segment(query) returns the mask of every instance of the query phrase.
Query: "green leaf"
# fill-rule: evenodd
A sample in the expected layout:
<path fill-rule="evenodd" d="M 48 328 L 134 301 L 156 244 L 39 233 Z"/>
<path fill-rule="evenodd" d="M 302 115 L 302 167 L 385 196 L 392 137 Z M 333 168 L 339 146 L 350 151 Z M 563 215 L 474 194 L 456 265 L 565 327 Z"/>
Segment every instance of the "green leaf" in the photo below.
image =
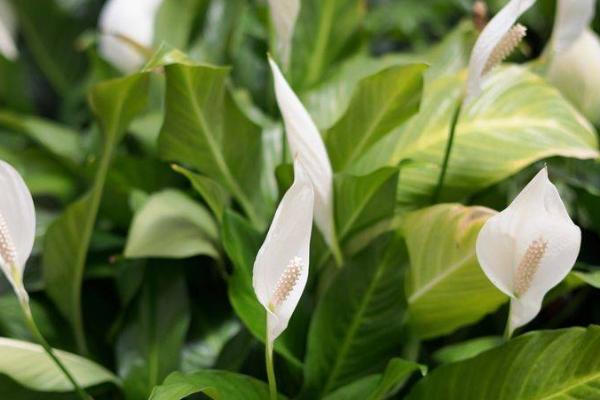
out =
<path fill-rule="evenodd" d="M 43 72 L 54 88 L 60 93 L 64 94 L 78 82 L 82 75 L 85 65 L 85 55 L 81 52 L 77 52 L 75 44 L 77 38 L 85 28 L 81 22 L 68 14 L 58 6 L 54 0 L 12 0 L 18 15 L 19 23 L 28 47 Z"/>
<path fill-rule="evenodd" d="M 236 313 L 251 333 L 259 340 L 264 343 L 266 335 L 266 311 L 256 297 L 252 284 L 252 273 L 254 261 L 257 253 L 262 243 L 263 236 L 239 216 L 227 210 L 223 216 L 222 229 L 222 240 L 224 248 L 234 267 L 234 270 L 228 282 L 228 292 L 231 303 Z M 298 357 L 292 353 L 290 343 L 294 319 L 292 319 L 290 326 L 275 342 L 274 349 L 293 365 L 300 367 L 302 364 Z"/>
<path fill-rule="evenodd" d="M 451 332 L 459 327 L 477 321 L 486 314 L 493 311 L 506 301 L 507 297 L 495 288 L 485 275 L 478 264 L 475 252 L 475 242 L 479 231 L 485 222 L 494 212 L 489 209 L 481 207 L 466 207 L 454 204 L 442 204 L 411 213 L 405 218 L 404 231 L 411 263 L 406 282 L 406 290 L 409 308 L 410 321 L 421 338 L 430 338 Z"/>
<path fill-rule="evenodd" d="M 201 6 L 207 0 L 181 0 L 179 1 L 167 1 L 162 3 L 156 15 L 154 37 L 155 44 L 160 45 L 162 41 L 167 43 L 171 46 L 181 49 L 186 49 L 189 40 L 191 36 L 194 21 Z"/>
<path fill-rule="evenodd" d="M 375 143 L 418 111 L 423 84 L 423 76 L 426 66 L 422 64 L 410 64 L 391 67 L 366 78 L 359 83 L 345 113 L 338 122 L 325 133 L 326 141 L 333 168 L 337 171 L 346 169 L 369 149 Z"/>
<path fill-rule="evenodd" d="M 6 338 L 0 338 L 0 374 L 4 374 L 27 388 L 42 392 L 71 392 L 73 388 L 72 384 L 68 381 L 62 372 L 50 358 L 41 346 L 27 342 Z M 76 355 L 59 350 L 55 350 L 56 355 L 71 373 L 80 386 L 89 387 L 108 382 L 119 384 L 119 380 L 111 372 L 91 361 Z"/>
<path fill-rule="evenodd" d="M 48 294 L 73 326 L 80 351 L 85 351 L 85 341 L 80 300 L 86 258 L 104 187 L 107 173 L 115 150 L 124 133 L 127 126 L 131 121 L 145 106 L 147 94 L 147 78 L 145 74 L 136 74 L 128 77 L 104 82 L 94 87 L 90 95 L 90 103 L 102 129 L 104 146 L 96 171 L 96 175 L 92 186 L 87 193 L 65 210 L 49 227 L 45 236 L 43 257 L 44 275 Z"/>
<path fill-rule="evenodd" d="M 502 337 L 494 336 L 485 337 L 468 340 L 463 342 L 446 346 L 435 352 L 433 358 L 438 362 L 443 364 L 461 361 L 470 358 L 504 343 L 504 339 Z"/>
<path fill-rule="evenodd" d="M 190 321 L 186 284 L 181 269 L 173 271 L 166 265 L 153 265 L 147 271 L 141 295 L 134 306 L 133 314 L 128 319 L 128 323 L 118 339 L 116 347 L 117 362 L 127 398 L 133 400 L 146 400 L 152 389 L 179 366 L 180 356 L 185 340 Z"/>
<path fill-rule="evenodd" d="M 75 163 L 79 163 L 83 160 L 84 152 L 81 151 L 83 147 L 79 133 L 66 126 L 60 125 L 44 119 L 33 116 L 16 114 L 9 111 L 0 111 L 0 124 L 29 137 L 53 154 L 57 156 Z"/>
<path fill-rule="evenodd" d="M 365 176 L 337 175 L 335 181 L 336 216 L 337 230 L 342 241 L 355 232 L 365 228 L 393 214 L 394 210 L 396 193 L 398 182 L 398 168 L 383 168 Z"/>
<path fill-rule="evenodd" d="M 216 217 L 218 221 L 222 220 L 224 211 L 230 202 L 229 196 L 225 189 L 220 184 L 209 178 L 192 172 L 180 166 L 174 165 L 173 169 L 177 172 L 185 176 L 190 182 L 195 190 L 199 193 Z"/>
<path fill-rule="evenodd" d="M 131 226 L 125 250 L 125 256 L 131 258 L 159 257 L 172 258 L 184 258 L 202 254 L 215 258 L 219 258 L 219 252 L 216 246 L 218 242 L 218 231 L 214 221 L 206 209 L 181 192 L 174 190 L 165 190 L 150 196 L 145 204 L 136 214 Z"/>
<path fill-rule="evenodd" d="M 459 199 L 500 181 L 538 160 L 554 156 L 571 157 L 585 159 L 598 157 L 596 132 L 560 94 L 540 78 L 520 67 L 513 66 L 499 69 L 490 76 L 485 85 L 483 95 L 463 110 L 459 119 L 454 143 L 442 196 L 445 200 Z M 363 174 L 385 165 L 396 165 L 403 160 L 411 160 L 402 170 L 402 184 L 399 189 L 398 199 L 401 203 L 410 204 L 425 203 L 429 201 L 436 185 L 447 142 L 449 123 L 464 86 L 463 75 L 438 78 L 426 88 L 420 112 L 407 123 L 375 145 L 354 167 L 353 172 Z"/>
<path fill-rule="evenodd" d="M 226 86 L 229 69 L 220 67 L 173 64 L 165 67 L 167 81 L 165 121 L 159 137 L 159 151 L 163 158 L 188 165 L 222 185 L 238 202 L 252 222 L 258 227 L 265 226 L 265 210 L 259 210 L 260 193 L 255 189 L 260 186 L 261 144 L 260 128 L 255 125 L 239 110 Z"/>
<path fill-rule="evenodd" d="M 378 241 L 358 255 L 339 272 L 317 305 L 310 328 L 305 366 L 305 385 L 303 389 L 304 398 L 318 398 L 357 379 L 382 370 L 391 357 L 401 351 L 403 342 L 404 311 L 406 307 L 403 291 L 404 264 L 406 260 L 405 248 L 401 238 L 388 236 Z"/>
<path fill-rule="evenodd" d="M 269 389 L 266 384 L 251 377 L 231 372 L 214 370 L 203 370 L 192 374 L 185 375 L 181 373 L 177 372 L 170 375 L 161 386 L 156 387 L 152 393 L 150 400 L 179 400 L 196 393 L 202 393 L 212 399 L 219 400 L 263 400 L 269 398 Z M 277 396 L 283 398 L 283 396 Z"/>
<path fill-rule="evenodd" d="M 600 359 L 597 355 L 600 351 L 600 327 L 592 326 L 588 328 L 573 328 L 551 331 L 533 332 L 519 337 L 503 345 L 481 354 L 474 358 L 440 367 L 419 382 L 407 398 L 411 400 L 425 399 L 430 400 L 479 400 L 484 399 L 507 400 L 541 400 L 594 399 L 600 397 Z"/>
<path fill-rule="evenodd" d="M 346 46 L 354 36 L 366 11 L 366 5 L 364 0 L 303 0 L 294 33 L 292 49 L 292 80 L 295 84 L 294 87 L 309 88 L 319 81 L 332 63 L 340 57 Z"/>
<path fill-rule="evenodd" d="M 569 277 L 578 281 L 589 285 L 595 288 L 600 289 L 600 271 L 574 271 L 570 273 Z"/>

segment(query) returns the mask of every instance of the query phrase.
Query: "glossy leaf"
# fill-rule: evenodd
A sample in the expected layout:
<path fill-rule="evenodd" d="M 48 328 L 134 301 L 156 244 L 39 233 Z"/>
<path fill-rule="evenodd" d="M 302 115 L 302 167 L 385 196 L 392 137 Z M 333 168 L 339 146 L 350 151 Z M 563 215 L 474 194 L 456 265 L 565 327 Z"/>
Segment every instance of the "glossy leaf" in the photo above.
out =
<path fill-rule="evenodd" d="M 485 83 L 483 95 L 461 112 L 442 195 L 443 199 L 459 199 L 502 180 L 537 160 L 557 156 L 585 159 L 598 157 L 596 132 L 559 93 L 541 79 L 519 67 L 514 66 L 497 70 Z M 402 127 L 379 142 L 353 168 L 354 172 L 363 174 L 385 165 L 396 165 L 403 160 L 410 160 L 402 169 L 402 184 L 399 190 L 398 199 L 401 203 L 411 204 L 428 202 L 436 185 L 447 141 L 449 123 L 464 84 L 459 76 L 437 78 L 426 90 L 420 113 Z"/>
<path fill-rule="evenodd" d="M 356 257 L 339 272 L 318 304 L 314 313 L 309 333 L 305 370 L 304 398 L 318 398 L 359 378 L 381 371 L 392 356 L 401 350 L 404 339 L 402 335 L 405 303 L 402 287 L 406 256 L 402 238 L 390 238 L 389 236 L 380 240 Z"/>
<path fill-rule="evenodd" d="M 478 399 L 517 400 L 534 399 L 541 400 L 592 399 L 600 396 L 600 359 L 596 356 L 600 350 L 600 327 L 592 326 L 588 328 L 572 328 L 559 330 L 534 332 L 516 338 L 507 343 L 468 360 L 443 366 L 435 370 L 418 383 L 407 399 L 412 400 L 426 399 L 431 400 L 473 400 Z"/>
<path fill-rule="evenodd" d="M 178 372 L 169 376 L 162 385 L 155 388 L 149 400 L 178 400 L 183 399 L 192 394 L 198 393 L 202 393 L 212 399 L 219 400 L 223 399 L 240 400 L 261 400 L 269 398 L 269 390 L 267 384 L 251 377 L 231 372 L 214 370 L 203 370 L 195 373 L 185 375 Z"/>
<path fill-rule="evenodd" d="M 102 129 L 104 146 L 96 171 L 96 175 L 92 186 L 85 195 L 69 206 L 49 227 L 45 237 L 43 258 L 44 276 L 48 293 L 59 309 L 74 327 L 79 348 L 83 351 L 85 344 L 80 299 L 87 254 L 100 203 L 104 188 L 107 173 L 115 150 L 131 120 L 145 107 L 147 80 L 145 74 L 138 74 L 124 78 L 105 82 L 95 86 L 90 95 L 90 102 Z"/>
<path fill-rule="evenodd" d="M 411 323 L 422 338 L 430 338 L 451 332 L 461 326 L 477 321 L 486 314 L 493 311 L 506 301 L 507 297 L 494 287 L 484 274 L 479 265 L 475 253 L 475 242 L 482 225 L 495 212 L 482 207 L 468 207 L 452 204 L 442 204 L 411 213 L 405 219 L 404 230 L 411 264 L 406 283 L 406 289 Z"/>
<path fill-rule="evenodd" d="M 333 169 L 337 171 L 346 169 L 380 139 L 418 111 L 423 83 L 423 73 L 426 68 L 424 64 L 407 64 L 409 65 L 391 67 L 364 79 L 359 83 L 345 113 L 338 122 L 325 133 L 326 141 L 330 156 Z"/>
<path fill-rule="evenodd" d="M 174 190 L 166 190 L 152 195 L 136 214 L 131 226 L 125 251 L 125 256 L 131 258 L 155 257 L 178 258 L 184 258 L 202 254 L 218 258 L 218 251 L 217 247 L 218 233 L 216 225 L 209 213 L 205 208 L 184 194 Z"/>

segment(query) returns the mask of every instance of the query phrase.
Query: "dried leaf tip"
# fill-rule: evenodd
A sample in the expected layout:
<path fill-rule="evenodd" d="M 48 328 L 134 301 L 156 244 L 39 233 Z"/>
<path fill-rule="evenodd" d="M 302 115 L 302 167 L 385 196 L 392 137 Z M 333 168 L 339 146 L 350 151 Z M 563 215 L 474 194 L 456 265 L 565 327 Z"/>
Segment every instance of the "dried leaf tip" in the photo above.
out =
<path fill-rule="evenodd" d="M 526 35 L 527 29 L 526 27 L 520 24 L 516 24 L 506 33 L 492 52 L 485 65 L 483 71 L 484 75 L 498 65 L 512 53 L 521 42 Z"/>
<path fill-rule="evenodd" d="M 7 266 L 15 265 L 17 258 L 16 249 L 9 231 L 5 219 L 0 212 L 0 256 L 2 260 L 5 264 Z"/>
<path fill-rule="evenodd" d="M 541 237 L 540 238 L 531 242 L 517 268 L 514 278 L 514 290 L 516 295 L 520 297 L 522 295 L 530 288 L 535 274 L 539 268 L 542 259 L 547 249 L 548 242 Z"/>
<path fill-rule="evenodd" d="M 288 297 L 298 282 L 302 272 L 303 264 L 301 257 L 295 257 L 290 260 L 287 266 L 278 281 L 272 299 L 270 303 L 273 308 L 281 305 Z"/>

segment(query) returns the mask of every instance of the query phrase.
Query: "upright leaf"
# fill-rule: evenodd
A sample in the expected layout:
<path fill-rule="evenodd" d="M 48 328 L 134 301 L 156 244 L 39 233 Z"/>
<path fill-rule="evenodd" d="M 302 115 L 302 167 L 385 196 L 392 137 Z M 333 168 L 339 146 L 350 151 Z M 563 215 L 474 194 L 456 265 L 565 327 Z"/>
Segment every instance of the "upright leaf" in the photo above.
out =
<path fill-rule="evenodd" d="M 45 236 L 43 257 L 44 275 L 47 291 L 60 310 L 73 326 L 80 351 L 86 350 L 81 307 L 81 290 L 87 254 L 101 199 L 108 170 L 115 150 L 124 133 L 127 126 L 136 115 L 145 107 L 147 92 L 147 78 L 145 74 L 137 74 L 128 77 L 105 82 L 94 87 L 90 95 L 90 104 L 97 118 L 103 133 L 103 149 L 96 171 L 96 175 L 92 186 L 85 195 L 67 208 L 49 227 Z"/>
<path fill-rule="evenodd" d="M 481 207 L 468 207 L 452 204 L 442 204 L 411 213 L 405 218 L 404 231 L 410 259 L 410 270 L 405 283 L 409 309 L 410 321 L 419 335 L 424 338 L 431 338 L 450 332 L 463 325 L 475 322 L 486 314 L 497 308 L 508 299 L 491 284 L 479 266 L 475 253 L 475 242 L 478 234 L 485 221 L 492 215 L 494 211 Z"/>
<path fill-rule="evenodd" d="M 159 150 L 163 158 L 188 165 L 222 185 L 237 201 L 254 224 L 259 227 L 264 226 L 264 211 L 258 207 L 265 205 L 259 201 L 260 193 L 255 189 L 260 186 L 261 142 L 260 129 L 255 125 L 239 110 L 227 88 L 227 80 L 229 69 L 220 67 L 173 64 L 165 67 L 167 81 L 165 121 L 159 137 Z"/>
<path fill-rule="evenodd" d="M 487 80 L 482 96 L 464 109 L 459 120 L 442 196 L 445 199 L 459 199 L 500 181 L 538 160 L 554 156 L 572 157 L 581 159 L 598 158 L 598 143 L 594 129 L 556 90 L 537 76 L 520 67 L 513 66 L 499 69 Z M 447 142 L 449 123 L 464 85 L 461 75 L 435 79 L 426 89 L 420 113 L 393 133 L 387 136 L 371 149 L 353 168 L 354 172 L 362 174 L 384 165 L 396 165 L 403 160 L 411 160 L 402 169 L 402 184 L 399 190 L 399 202 L 409 204 L 424 203 L 429 201 L 436 185 Z"/>
<path fill-rule="evenodd" d="M 477 400 L 484 399 L 507 400 L 544 400 L 593 399 L 600 397 L 600 359 L 597 355 L 600 351 L 600 327 L 592 326 L 588 328 L 573 328 L 550 331 L 533 332 L 519 337 L 505 344 L 467 360 L 442 366 L 420 381 L 408 397 L 409 400 Z"/>
<path fill-rule="evenodd" d="M 406 256 L 403 242 L 400 237 L 388 237 L 382 239 L 361 253 L 339 272 L 318 304 L 314 313 L 310 329 L 305 367 L 305 384 L 303 390 L 304 399 L 319 398 L 359 378 L 381 371 L 389 360 L 402 349 L 404 311 L 406 307 L 403 292 L 403 279 Z"/>
<path fill-rule="evenodd" d="M 361 81 L 355 91 L 345 113 L 338 122 L 325 133 L 326 141 L 333 168 L 337 171 L 346 169 L 366 152 L 370 147 L 403 122 L 418 111 L 421 95 L 425 65 L 421 64 L 410 64 L 391 67 L 366 78 Z"/>

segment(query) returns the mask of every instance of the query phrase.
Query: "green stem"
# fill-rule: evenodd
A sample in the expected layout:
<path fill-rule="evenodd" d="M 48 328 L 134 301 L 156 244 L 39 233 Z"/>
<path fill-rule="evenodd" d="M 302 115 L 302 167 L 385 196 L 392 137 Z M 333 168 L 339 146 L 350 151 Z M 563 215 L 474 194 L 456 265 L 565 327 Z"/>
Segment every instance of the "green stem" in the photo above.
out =
<path fill-rule="evenodd" d="M 454 140 L 457 125 L 460 115 L 462 108 L 463 96 L 459 96 L 459 103 L 455 110 L 451 120 L 448 139 L 446 147 L 443 161 L 440 174 L 438 180 L 434 193 L 432 197 L 432 204 L 437 202 L 442 191 L 447 172 L 449 162 Z"/>
<path fill-rule="evenodd" d="M 512 302 L 511 300 L 509 307 L 509 311 L 505 328 L 503 336 L 506 341 L 510 340 L 512 333 L 510 330 L 510 323 L 512 307 Z"/>
<path fill-rule="evenodd" d="M 277 400 L 277 388 L 273 362 L 273 344 L 267 337 L 267 341 L 265 347 L 265 357 L 267 373 L 269 387 L 270 397 L 271 400 Z"/>
<path fill-rule="evenodd" d="M 78 395 L 82 400 L 93 400 L 93 398 L 84 391 L 77 383 L 75 379 L 65 366 L 56 355 L 54 351 L 42 335 L 34 321 L 31 310 L 29 300 L 20 296 L 19 297 L 20 304 L 25 317 L 25 319 L 28 327 L 35 340 L 42 346 L 48 355 L 63 373 L 73 386 L 74 389 Z"/>

